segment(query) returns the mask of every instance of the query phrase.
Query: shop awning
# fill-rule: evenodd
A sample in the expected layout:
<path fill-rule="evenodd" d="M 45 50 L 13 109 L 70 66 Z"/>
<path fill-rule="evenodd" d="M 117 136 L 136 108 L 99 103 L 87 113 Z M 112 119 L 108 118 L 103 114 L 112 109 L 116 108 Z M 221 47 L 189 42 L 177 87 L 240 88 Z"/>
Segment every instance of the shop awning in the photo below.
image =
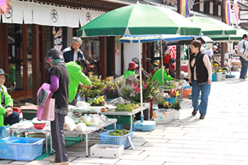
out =
<path fill-rule="evenodd" d="M 74 9 L 67 7 L 61 7 L 52 5 L 36 3 L 35 2 L 17 1 L 11 1 L 12 5 L 12 9 L 6 15 L 2 15 L 2 22 L 5 23 L 10 23 L 23 24 L 23 22 L 26 24 L 35 24 L 47 26 L 53 26 L 78 28 L 80 24 L 82 26 L 86 24 L 97 17 L 101 15 L 106 12 L 90 10 L 83 8 L 74 8 Z"/>

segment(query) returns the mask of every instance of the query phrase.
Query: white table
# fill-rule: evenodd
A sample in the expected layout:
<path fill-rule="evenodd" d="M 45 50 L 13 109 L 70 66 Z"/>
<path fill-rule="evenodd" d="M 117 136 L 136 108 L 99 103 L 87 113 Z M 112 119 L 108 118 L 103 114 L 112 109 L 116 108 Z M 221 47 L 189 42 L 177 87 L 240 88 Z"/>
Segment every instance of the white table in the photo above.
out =
<path fill-rule="evenodd" d="M 108 119 L 108 121 L 107 121 L 99 126 L 100 127 L 88 126 L 86 130 L 82 132 L 80 131 L 64 131 L 64 134 L 67 135 L 85 135 L 86 143 L 86 156 L 88 156 L 89 155 L 88 150 L 88 148 L 89 134 L 93 132 L 101 129 L 109 125 L 114 124 L 114 128 L 116 129 L 116 125 L 117 119 Z M 12 132 L 12 136 L 14 136 L 14 133 L 17 132 L 24 132 L 28 133 L 32 132 L 37 133 L 45 133 L 45 137 L 46 145 L 47 143 L 48 139 L 47 140 L 48 133 L 50 137 L 50 147 L 51 151 L 53 151 L 52 146 L 52 142 L 51 131 L 50 126 L 46 126 L 44 129 L 40 130 L 34 128 L 34 127 L 30 129 L 14 128 L 10 128 Z M 48 145 L 47 145 L 46 146 L 46 152 L 48 155 Z"/>
<path fill-rule="evenodd" d="M 67 134 L 70 135 L 85 135 L 86 145 L 86 156 L 88 156 L 89 155 L 88 150 L 88 144 L 89 138 L 89 134 L 93 133 L 93 132 L 101 129 L 109 125 L 114 124 L 114 129 L 116 129 L 116 125 L 117 119 L 108 119 L 108 121 L 102 124 L 98 127 L 89 126 L 86 128 L 88 129 L 82 132 L 80 131 L 64 131 L 64 134 L 67 135 Z"/>
<path fill-rule="evenodd" d="M 150 103 L 144 103 L 143 108 L 144 109 L 139 108 L 135 109 L 131 112 L 127 111 L 115 111 L 115 109 L 109 109 L 108 112 L 101 112 L 102 114 L 107 115 L 113 115 L 126 116 L 130 116 L 130 130 L 132 131 L 133 116 L 138 113 L 142 111 L 141 110 L 149 109 L 148 110 L 148 119 L 150 119 L 150 111 L 149 113 L 150 107 Z"/>

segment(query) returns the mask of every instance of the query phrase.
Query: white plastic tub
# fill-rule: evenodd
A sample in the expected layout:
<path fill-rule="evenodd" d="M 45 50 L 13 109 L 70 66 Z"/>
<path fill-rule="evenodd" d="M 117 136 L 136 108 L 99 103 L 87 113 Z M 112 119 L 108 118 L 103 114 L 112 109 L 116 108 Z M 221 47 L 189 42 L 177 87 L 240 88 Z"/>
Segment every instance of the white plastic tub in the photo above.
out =
<path fill-rule="evenodd" d="M 174 110 L 172 109 L 159 109 L 153 112 L 154 121 L 157 123 L 170 123 L 173 119 L 174 116 L 173 115 Z"/>
<path fill-rule="evenodd" d="M 112 158 L 118 158 L 123 154 L 124 150 L 124 146 L 122 145 L 117 145 L 101 144 L 96 144 L 90 148 L 90 155 L 91 157 L 95 157 Z"/>

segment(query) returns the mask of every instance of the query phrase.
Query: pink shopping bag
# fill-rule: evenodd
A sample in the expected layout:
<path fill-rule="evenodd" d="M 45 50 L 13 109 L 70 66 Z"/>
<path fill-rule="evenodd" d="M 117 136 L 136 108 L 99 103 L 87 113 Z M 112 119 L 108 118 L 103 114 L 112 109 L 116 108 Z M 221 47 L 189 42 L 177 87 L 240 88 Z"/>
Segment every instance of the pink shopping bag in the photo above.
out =
<path fill-rule="evenodd" d="M 48 120 L 53 121 L 54 119 L 54 114 L 51 113 L 55 113 L 55 102 L 54 98 L 53 101 L 50 100 L 52 95 L 52 92 L 50 90 L 50 84 L 44 83 L 40 88 L 37 93 L 37 98 L 38 96 L 37 102 L 38 102 L 37 119 L 40 120 Z M 52 110 L 49 110 L 50 109 Z M 49 117 L 50 116 L 52 117 Z"/>
<path fill-rule="evenodd" d="M 42 115 L 43 120 L 54 121 L 55 117 L 55 99 L 53 98 L 49 98 L 46 103 L 43 110 L 43 117 Z"/>

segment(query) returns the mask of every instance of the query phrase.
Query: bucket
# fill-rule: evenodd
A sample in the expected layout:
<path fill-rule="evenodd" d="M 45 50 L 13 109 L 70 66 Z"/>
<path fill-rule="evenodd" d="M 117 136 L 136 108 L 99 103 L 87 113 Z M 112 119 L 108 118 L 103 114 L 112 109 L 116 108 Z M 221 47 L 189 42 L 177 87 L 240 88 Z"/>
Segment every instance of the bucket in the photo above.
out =
<path fill-rule="evenodd" d="M 192 89 L 183 89 L 183 97 L 185 98 L 189 98 L 189 95 L 192 93 Z"/>
<path fill-rule="evenodd" d="M 172 103 L 176 102 L 177 97 L 165 98 L 167 97 L 163 98 L 166 99 L 164 100 L 169 102 L 169 104 Z"/>
<path fill-rule="evenodd" d="M 215 72 L 213 75 L 212 73 L 212 81 L 215 82 L 217 78 L 215 77 L 217 76 Z"/>
<path fill-rule="evenodd" d="M 217 72 L 216 75 L 217 73 L 216 77 L 216 81 L 221 81 L 222 79 L 222 72 Z"/>

